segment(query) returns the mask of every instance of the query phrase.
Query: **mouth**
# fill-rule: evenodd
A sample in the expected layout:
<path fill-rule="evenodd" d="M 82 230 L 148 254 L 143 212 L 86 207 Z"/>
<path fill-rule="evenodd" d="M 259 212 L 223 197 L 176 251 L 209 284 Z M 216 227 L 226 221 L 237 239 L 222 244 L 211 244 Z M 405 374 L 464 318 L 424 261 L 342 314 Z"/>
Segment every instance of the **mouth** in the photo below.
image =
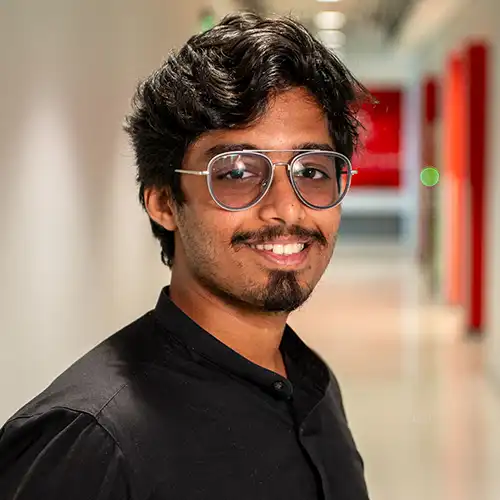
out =
<path fill-rule="evenodd" d="M 312 242 L 308 241 L 306 242 L 269 243 L 255 244 L 248 244 L 247 246 L 261 257 L 265 259 L 270 263 L 276 264 L 290 268 L 291 267 L 297 267 L 304 263 L 312 245 Z"/>

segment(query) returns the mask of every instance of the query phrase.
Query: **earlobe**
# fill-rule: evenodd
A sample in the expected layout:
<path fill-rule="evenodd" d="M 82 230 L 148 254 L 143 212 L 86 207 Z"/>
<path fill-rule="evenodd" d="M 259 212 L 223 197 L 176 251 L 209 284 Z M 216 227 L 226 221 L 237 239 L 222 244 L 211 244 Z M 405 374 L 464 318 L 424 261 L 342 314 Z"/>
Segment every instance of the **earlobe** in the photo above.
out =
<path fill-rule="evenodd" d="M 165 189 L 161 189 L 154 187 L 145 189 L 144 194 L 144 198 L 146 209 L 151 219 L 169 231 L 175 231 L 177 228 L 175 213 L 173 209 L 173 202 Z"/>

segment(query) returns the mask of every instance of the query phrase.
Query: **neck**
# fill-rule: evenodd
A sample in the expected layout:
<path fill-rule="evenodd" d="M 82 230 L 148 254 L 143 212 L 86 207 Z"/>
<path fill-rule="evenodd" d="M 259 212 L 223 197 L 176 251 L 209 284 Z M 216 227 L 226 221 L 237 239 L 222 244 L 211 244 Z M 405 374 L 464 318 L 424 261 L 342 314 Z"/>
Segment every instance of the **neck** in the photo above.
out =
<path fill-rule="evenodd" d="M 176 273 L 172 273 L 170 288 L 170 298 L 180 309 L 205 330 L 229 347 L 252 362 L 282 375 L 286 376 L 283 360 L 279 348 L 286 324 L 287 314 L 277 314 L 277 315 L 244 309 L 228 303 L 197 283 L 176 278 Z"/>

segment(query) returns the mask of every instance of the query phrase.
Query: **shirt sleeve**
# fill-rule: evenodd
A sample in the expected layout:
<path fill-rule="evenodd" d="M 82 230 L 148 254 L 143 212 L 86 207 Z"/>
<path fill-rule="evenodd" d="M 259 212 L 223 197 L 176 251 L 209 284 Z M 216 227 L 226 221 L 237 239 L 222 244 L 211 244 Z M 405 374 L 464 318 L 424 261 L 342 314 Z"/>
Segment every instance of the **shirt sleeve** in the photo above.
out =
<path fill-rule="evenodd" d="M 124 459 L 121 451 L 113 439 L 98 423 L 93 416 L 59 407 L 39 415 L 13 418 L 0 431 L 0 499 L 5 500 L 92 500 L 127 500 L 131 498 L 127 481 Z"/>
<path fill-rule="evenodd" d="M 330 373 L 330 378 L 332 385 L 333 393 L 334 391 L 335 400 L 337 403 L 344 419 L 347 424 L 348 420 L 341 389 L 337 378 L 331 369 L 328 366 L 329 375 Z"/>

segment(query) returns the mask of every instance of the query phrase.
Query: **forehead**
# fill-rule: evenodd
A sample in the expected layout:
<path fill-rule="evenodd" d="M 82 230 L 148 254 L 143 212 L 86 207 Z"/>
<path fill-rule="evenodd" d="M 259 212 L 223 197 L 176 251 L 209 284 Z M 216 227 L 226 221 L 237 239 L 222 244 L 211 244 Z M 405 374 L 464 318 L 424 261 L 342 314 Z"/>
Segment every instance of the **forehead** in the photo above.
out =
<path fill-rule="evenodd" d="M 185 160 L 189 160 L 205 153 L 218 144 L 230 143 L 235 144 L 243 143 L 254 145 L 256 149 L 280 150 L 294 149 L 298 144 L 311 143 L 321 143 L 333 145 L 329 130 L 327 118 L 323 110 L 307 91 L 300 89 L 293 89 L 277 95 L 271 100 L 265 112 L 256 122 L 245 128 L 210 131 L 202 135 L 188 150 Z"/>

